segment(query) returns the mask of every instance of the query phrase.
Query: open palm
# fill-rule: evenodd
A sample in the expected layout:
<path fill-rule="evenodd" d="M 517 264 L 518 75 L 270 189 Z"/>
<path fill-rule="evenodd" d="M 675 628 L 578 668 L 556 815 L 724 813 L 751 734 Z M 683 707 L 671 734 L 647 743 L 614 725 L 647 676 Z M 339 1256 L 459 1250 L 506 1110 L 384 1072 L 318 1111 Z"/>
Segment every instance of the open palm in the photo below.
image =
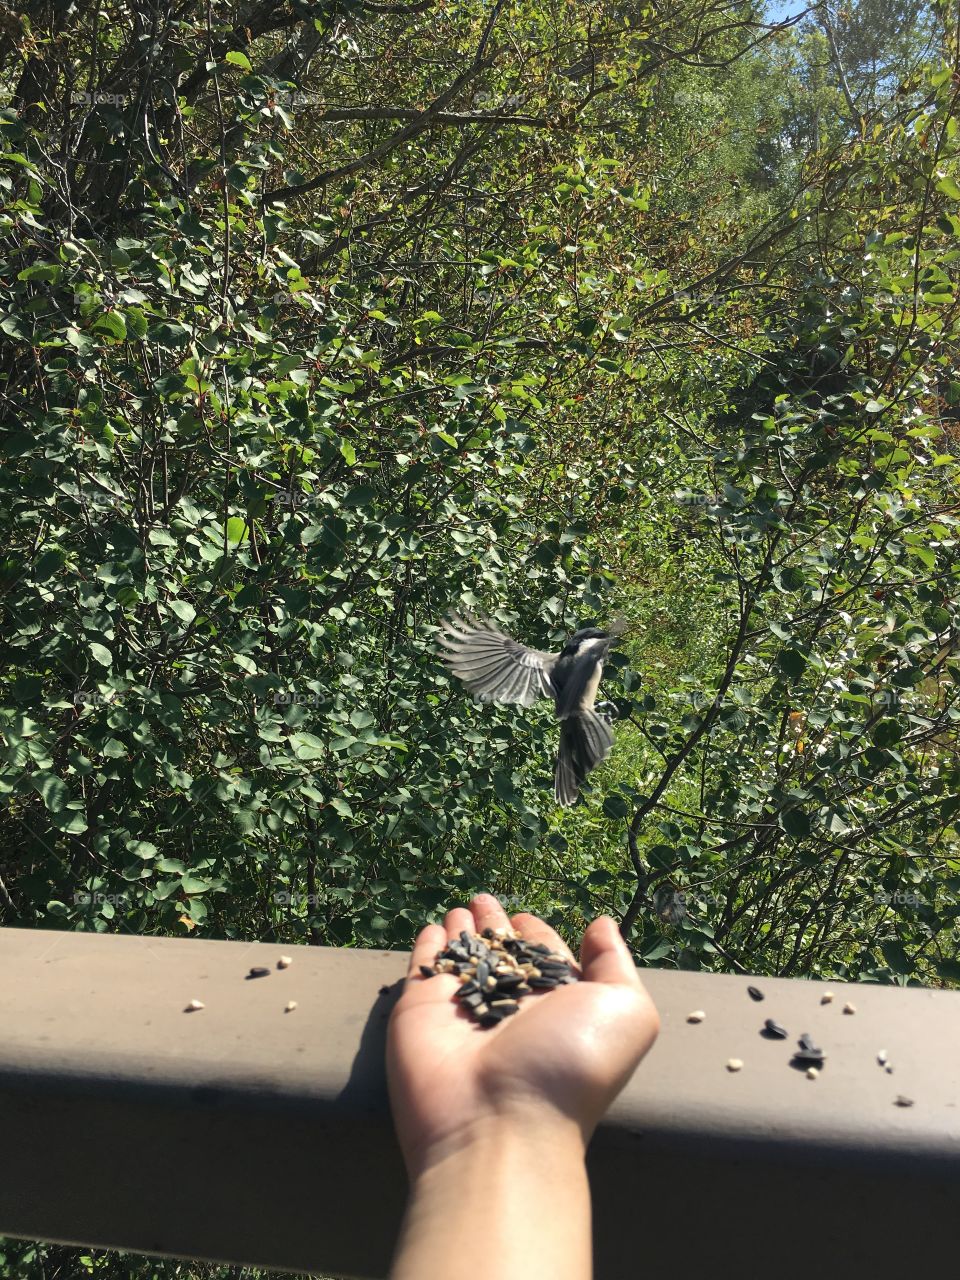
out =
<path fill-rule="evenodd" d="M 496 898 L 481 894 L 466 908 L 451 909 L 442 925 L 427 926 L 417 938 L 403 994 L 393 1012 L 389 1030 L 387 1064 L 393 1115 L 408 1167 L 415 1170 L 428 1153 L 460 1144 L 490 1115 L 508 1118 L 540 1109 L 578 1123 L 584 1142 L 656 1037 L 660 1020 L 612 919 L 596 919 L 585 932 L 581 953 L 582 981 L 522 1000 L 516 1015 L 483 1029 L 452 999 L 458 984 L 454 975 L 420 976 L 419 965 L 432 963 L 437 953 L 464 929 L 475 932 L 512 926 L 530 941 L 542 942 L 574 959 L 558 935 L 539 918 L 523 913 L 508 919 Z"/>

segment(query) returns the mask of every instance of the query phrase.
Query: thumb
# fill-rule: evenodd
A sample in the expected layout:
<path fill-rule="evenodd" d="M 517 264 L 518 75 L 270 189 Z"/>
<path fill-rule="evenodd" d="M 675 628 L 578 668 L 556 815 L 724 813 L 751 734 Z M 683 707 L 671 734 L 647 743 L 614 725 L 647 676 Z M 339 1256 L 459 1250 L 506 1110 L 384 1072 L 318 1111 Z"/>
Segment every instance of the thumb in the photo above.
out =
<path fill-rule="evenodd" d="M 580 955 L 580 963 L 584 979 L 588 981 L 638 987 L 641 983 L 632 956 L 615 923 L 610 917 L 604 916 L 593 920 L 584 933 Z"/>

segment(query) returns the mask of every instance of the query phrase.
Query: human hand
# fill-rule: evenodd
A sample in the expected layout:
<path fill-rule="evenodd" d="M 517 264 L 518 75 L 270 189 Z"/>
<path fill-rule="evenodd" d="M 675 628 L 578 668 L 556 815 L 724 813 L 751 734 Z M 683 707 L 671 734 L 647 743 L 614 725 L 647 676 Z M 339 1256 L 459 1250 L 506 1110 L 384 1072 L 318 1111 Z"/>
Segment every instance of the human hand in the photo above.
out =
<path fill-rule="evenodd" d="M 497 899 L 486 894 L 473 898 L 469 909 L 455 908 L 446 915 L 444 926 L 430 924 L 417 937 L 403 994 L 392 1012 L 388 1034 L 387 1067 L 392 1109 L 398 1136 L 410 1175 L 466 1145 L 491 1120 L 543 1134 L 544 1125 L 577 1129 L 584 1148 L 602 1115 L 657 1037 L 660 1019 L 613 921 L 605 916 L 592 922 L 584 933 L 580 961 L 582 980 L 520 1001 L 520 1011 L 490 1028 L 481 1028 L 452 998 L 458 984 L 455 975 L 420 976 L 420 964 L 432 965 L 437 952 L 464 929 L 473 932 L 512 926 L 530 941 L 541 942 L 573 959 L 568 948 L 551 928 L 532 914 L 520 913 L 509 920 Z"/>

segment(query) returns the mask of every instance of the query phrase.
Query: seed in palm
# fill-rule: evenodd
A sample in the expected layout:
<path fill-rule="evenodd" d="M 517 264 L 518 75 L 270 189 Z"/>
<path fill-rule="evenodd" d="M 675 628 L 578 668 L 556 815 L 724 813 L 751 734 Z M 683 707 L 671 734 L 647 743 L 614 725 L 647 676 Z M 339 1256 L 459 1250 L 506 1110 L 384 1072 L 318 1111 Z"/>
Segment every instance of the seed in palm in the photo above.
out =
<path fill-rule="evenodd" d="M 487 928 L 480 934 L 471 934 L 465 930 L 437 954 L 433 966 L 421 965 L 420 972 L 426 978 L 438 973 L 451 973 L 458 977 L 459 984 L 454 996 L 482 1027 L 493 1026 L 518 1012 L 521 1000 L 538 992 L 544 992 L 580 980 L 567 957 L 543 944 L 529 942 L 513 930 L 495 930 Z"/>

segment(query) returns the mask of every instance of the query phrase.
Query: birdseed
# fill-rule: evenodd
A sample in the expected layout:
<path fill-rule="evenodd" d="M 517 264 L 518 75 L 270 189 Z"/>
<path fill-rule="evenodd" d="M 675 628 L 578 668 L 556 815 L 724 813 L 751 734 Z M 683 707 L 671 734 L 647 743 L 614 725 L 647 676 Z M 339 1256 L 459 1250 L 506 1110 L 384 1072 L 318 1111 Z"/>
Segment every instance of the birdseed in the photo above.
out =
<path fill-rule="evenodd" d="M 821 1005 L 829 1004 L 833 1001 L 834 997 L 833 992 L 824 992 L 821 997 L 820 1001 Z"/>
<path fill-rule="evenodd" d="M 888 1059 L 888 1055 L 886 1049 L 880 1049 L 877 1054 L 877 1063 L 882 1066 L 886 1065 Z"/>
<path fill-rule="evenodd" d="M 843 1012 L 846 1014 L 851 1015 L 856 1013 L 856 1006 L 851 1002 L 847 1002 L 844 1006 Z"/>
<path fill-rule="evenodd" d="M 765 1000 L 765 994 L 758 988 L 752 985 L 747 987 L 747 992 L 753 1000 L 759 1002 Z"/>
<path fill-rule="evenodd" d="M 281 955 L 277 962 L 277 968 L 282 970 L 292 965 L 293 961 L 292 957 L 285 955 Z"/>
<path fill-rule="evenodd" d="M 523 997 L 578 981 L 578 977 L 567 957 L 540 943 L 530 943 L 512 929 L 487 929 L 480 934 L 471 934 L 465 930 L 437 954 L 433 966 L 421 965 L 420 972 L 425 979 L 439 973 L 452 973 L 460 980 L 453 997 L 483 1026 L 492 1026 L 517 1012 Z"/>
<path fill-rule="evenodd" d="M 704 1011 L 700 1010 L 695 1010 L 688 1014 L 686 1019 L 688 1023 L 700 1023 L 705 1019 L 706 1015 Z"/>
<path fill-rule="evenodd" d="M 291 1012 L 297 1008 L 297 1001 L 291 1000 L 285 1005 L 284 1012 L 287 1013 Z"/>
<path fill-rule="evenodd" d="M 205 1004 L 198 1000 L 192 998 L 183 1011 L 188 1012 L 198 1011 L 205 1008 Z"/>
<path fill-rule="evenodd" d="M 726 1067 L 729 1072 L 737 1072 L 741 1070 L 744 1064 L 743 1061 L 737 1058 L 731 1058 L 726 1062 Z"/>
<path fill-rule="evenodd" d="M 777 1023 L 772 1019 L 769 1018 L 765 1020 L 764 1027 L 766 1033 L 770 1036 L 779 1039 L 785 1039 L 789 1036 L 787 1030 Z"/>
<path fill-rule="evenodd" d="M 814 1066 L 809 1066 L 806 1071 L 806 1078 L 810 1080 L 816 1080 L 819 1076 L 820 1072 L 818 1068 Z"/>
<path fill-rule="evenodd" d="M 914 1100 L 899 1094 L 895 1100 L 895 1105 L 902 1107 L 909 1107 L 914 1105 Z"/>
<path fill-rule="evenodd" d="M 268 967 L 262 966 L 251 967 L 248 973 L 247 979 L 255 979 L 270 975 L 271 971 Z"/>

